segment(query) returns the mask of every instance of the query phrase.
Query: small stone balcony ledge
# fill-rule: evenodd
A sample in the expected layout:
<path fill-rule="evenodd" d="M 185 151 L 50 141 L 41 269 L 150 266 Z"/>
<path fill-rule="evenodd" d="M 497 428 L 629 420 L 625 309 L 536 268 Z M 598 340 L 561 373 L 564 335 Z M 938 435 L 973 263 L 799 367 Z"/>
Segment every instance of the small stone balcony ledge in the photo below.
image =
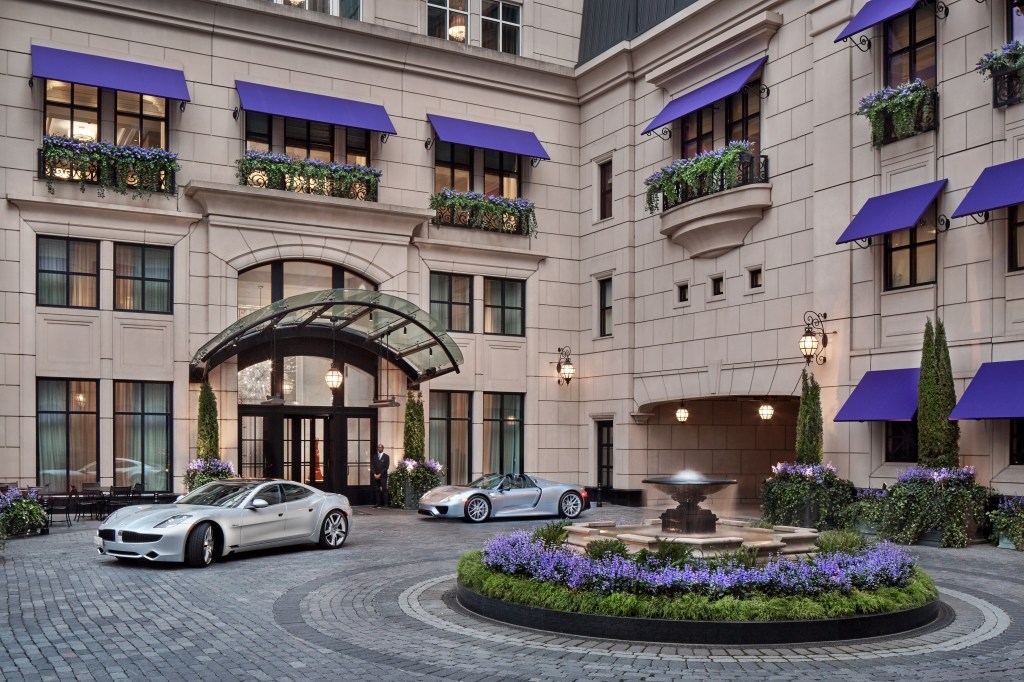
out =
<path fill-rule="evenodd" d="M 742 245 L 747 234 L 763 217 L 764 210 L 772 206 L 772 183 L 755 183 L 741 186 L 684 202 L 659 214 L 661 226 L 660 233 L 685 249 L 692 258 L 711 258 L 719 256 Z"/>

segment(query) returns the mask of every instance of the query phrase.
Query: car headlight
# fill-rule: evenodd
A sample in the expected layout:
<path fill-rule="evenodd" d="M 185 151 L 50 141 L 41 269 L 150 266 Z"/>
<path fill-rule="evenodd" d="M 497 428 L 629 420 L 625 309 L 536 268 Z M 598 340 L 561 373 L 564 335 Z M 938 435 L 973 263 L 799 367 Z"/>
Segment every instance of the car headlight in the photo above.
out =
<path fill-rule="evenodd" d="M 453 495 L 451 496 L 446 497 L 439 502 L 439 504 L 443 505 L 452 503 L 452 502 L 456 501 L 456 496 Z"/>
<path fill-rule="evenodd" d="M 179 514 L 168 518 L 156 525 L 155 528 L 164 528 L 173 527 L 181 524 L 192 518 L 192 514 Z"/>

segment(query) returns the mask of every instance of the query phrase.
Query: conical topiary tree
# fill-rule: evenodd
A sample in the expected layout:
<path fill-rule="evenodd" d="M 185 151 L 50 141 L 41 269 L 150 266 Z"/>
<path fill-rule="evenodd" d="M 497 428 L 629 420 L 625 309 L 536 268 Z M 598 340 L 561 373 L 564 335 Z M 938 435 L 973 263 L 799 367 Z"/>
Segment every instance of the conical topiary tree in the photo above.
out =
<path fill-rule="evenodd" d="M 944 324 L 941 319 L 937 318 L 935 328 L 935 360 L 937 368 L 937 402 L 940 414 L 942 418 L 940 422 L 942 431 L 939 467 L 959 467 L 959 439 L 960 433 L 958 421 L 949 421 L 949 417 L 956 404 L 956 395 Z"/>
<path fill-rule="evenodd" d="M 918 436 L 918 461 L 922 466 L 933 467 L 940 467 L 945 443 L 945 428 L 942 422 L 948 418 L 948 412 L 942 416 L 942 407 L 940 399 L 939 372 L 935 349 L 935 334 L 932 322 L 929 317 L 926 322 L 922 347 L 920 370 L 918 385 L 918 409 L 917 414 Z"/>
<path fill-rule="evenodd" d="M 219 460 L 219 433 L 216 397 L 208 382 L 204 381 L 201 387 L 199 399 L 197 439 L 197 458 L 201 460 Z"/>
<path fill-rule="evenodd" d="M 409 391 L 406 407 L 403 439 L 404 453 L 404 458 L 422 461 L 424 452 L 424 418 L 423 405 L 417 392 Z"/>
<path fill-rule="evenodd" d="M 811 465 L 823 462 L 823 422 L 820 397 L 820 388 L 813 375 L 803 369 L 801 378 L 802 388 L 798 417 L 795 447 L 796 451 L 796 459 L 798 463 Z"/>

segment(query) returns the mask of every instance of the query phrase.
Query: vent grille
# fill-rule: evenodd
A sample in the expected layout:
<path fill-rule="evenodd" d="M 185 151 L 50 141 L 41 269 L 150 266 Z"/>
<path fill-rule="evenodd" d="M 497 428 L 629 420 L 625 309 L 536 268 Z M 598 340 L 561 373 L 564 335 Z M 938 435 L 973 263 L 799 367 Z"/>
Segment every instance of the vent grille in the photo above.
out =
<path fill-rule="evenodd" d="M 108 541 L 115 541 L 115 529 L 100 529 L 98 532 L 98 536 L 102 539 Z"/>
<path fill-rule="evenodd" d="M 132 531 L 122 531 L 122 542 L 129 543 L 148 543 L 155 542 L 161 539 L 162 535 L 140 533 Z"/>

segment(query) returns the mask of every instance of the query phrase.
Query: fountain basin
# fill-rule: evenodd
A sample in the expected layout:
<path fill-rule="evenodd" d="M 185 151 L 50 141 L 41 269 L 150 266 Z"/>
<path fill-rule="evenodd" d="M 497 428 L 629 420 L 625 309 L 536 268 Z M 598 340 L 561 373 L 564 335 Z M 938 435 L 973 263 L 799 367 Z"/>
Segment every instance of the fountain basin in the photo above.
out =
<path fill-rule="evenodd" d="M 712 479 L 690 476 L 659 476 L 643 480 L 644 483 L 650 484 L 671 495 L 672 499 L 679 504 L 676 508 L 667 510 L 661 515 L 663 532 L 689 534 L 715 534 L 718 517 L 709 510 L 700 507 L 700 503 L 712 494 L 738 482 L 734 479 Z"/>

